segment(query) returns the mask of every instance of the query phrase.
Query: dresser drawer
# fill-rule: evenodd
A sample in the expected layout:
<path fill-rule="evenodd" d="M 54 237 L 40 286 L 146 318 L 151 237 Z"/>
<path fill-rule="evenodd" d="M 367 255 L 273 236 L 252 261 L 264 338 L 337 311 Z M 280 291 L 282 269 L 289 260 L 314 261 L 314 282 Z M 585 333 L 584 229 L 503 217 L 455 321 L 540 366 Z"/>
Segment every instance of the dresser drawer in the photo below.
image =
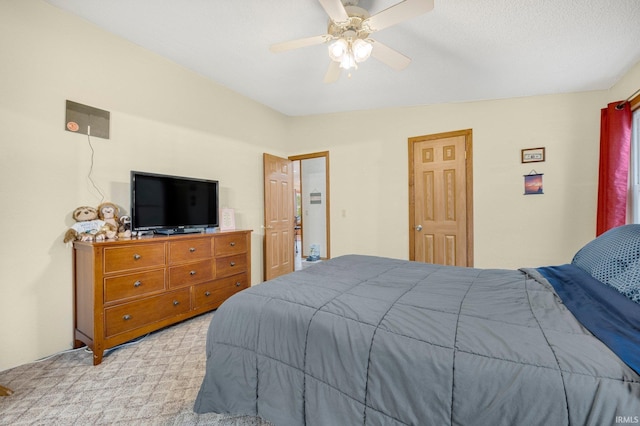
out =
<path fill-rule="evenodd" d="M 213 279 L 213 264 L 211 259 L 208 260 L 170 267 L 169 270 L 169 287 L 178 287 L 196 284 L 211 280 Z"/>
<path fill-rule="evenodd" d="M 199 238 L 201 239 L 184 240 L 172 242 L 169 243 L 169 262 L 172 264 L 203 259 L 210 258 L 212 250 L 211 245 L 211 240 L 207 238 Z"/>
<path fill-rule="evenodd" d="M 246 273 L 241 274 L 218 280 L 194 286 L 194 309 L 196 309 L 207 306 L 217 307 L 225 300 L 232 295 L 248 287 L 248 278 Z"/>
<path fill-rule="evenodd" d="M 165 275 L 164 268 L 150 271 L 105 278 L 104 283 L 104 298 L 105 303 L 116 301 L 127 298 L 143 296 L 153 292 L 162 291 L 165 287 Z"/>
<path fill-rule="evenodd" d="M 247 250 L 247 238 L 245 233 L 238 233 L 237 234 L 219 235 L 215 237 L 214 248 L 215 256 L 224 256 L 245 253 Z"/>
<path fill-rule="evenodd" d="M 113 247 L 108 247 L 104 249 L 104 265 L 105 273 L 109 273 L 165 265 L 165 245 L 162 243 L 150 244 Z"/>
<path fill-rule="evenodd" d="M 244 272 L 247 270 L 247 256 L 244 254 L 241 255 L 231 256 L 216 259 L 216 278 L 220 278 Z"/>
<path fill-rule="evenodd" d="M 105 309 L 105 334 L 107 337 L 116 335 L 131 330 L 177 315 L 186 313 L 190 311 L 190 289 L 186 288 L 184 289 L 161 295 L 112 307 Z"/>

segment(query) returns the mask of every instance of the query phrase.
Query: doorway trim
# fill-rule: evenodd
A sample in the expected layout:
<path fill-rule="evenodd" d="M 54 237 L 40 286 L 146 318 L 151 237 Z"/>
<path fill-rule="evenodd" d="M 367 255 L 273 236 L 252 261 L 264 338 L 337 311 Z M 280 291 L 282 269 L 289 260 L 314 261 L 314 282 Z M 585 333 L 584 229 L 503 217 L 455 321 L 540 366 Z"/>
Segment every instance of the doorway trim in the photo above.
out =
<path fill-rule="evenodd" d="M 414 158 L 414 145 L 421 142 L 446 138 L 464 136 L 465 140 L 466 197 L 466 224 L 467 238 L 466 242 L 468 266 L 474 266 L 474 254 L 473 213 L 473 170 L 472 129 L 461 130 L 428 135 L 414 137 L 408 138 L 409 186 L 409 260 L 415 260 L 415 232 L 414 232 L 416 220 L 415 215 L 415 181 Z"/>
<path fill-rule="evenodd" d="M 288 158 L 289 160 L 294 161 L 317 158 L 325 158 L 325 169 L 326 191 L 325 215 L 326 215 L 326 252 L 327 260 L 331 258 L 330 226 L 330 184 L 329 151 L 322 151 L 313 153 L 290 156 Z"/>

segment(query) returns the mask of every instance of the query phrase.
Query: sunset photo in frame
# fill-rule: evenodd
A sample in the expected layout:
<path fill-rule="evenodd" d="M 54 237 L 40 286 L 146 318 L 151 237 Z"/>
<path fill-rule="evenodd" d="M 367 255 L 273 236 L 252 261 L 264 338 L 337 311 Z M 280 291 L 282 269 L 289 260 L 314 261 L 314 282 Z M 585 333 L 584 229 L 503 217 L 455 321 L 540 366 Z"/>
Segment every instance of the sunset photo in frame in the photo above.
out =
<path fill-rule="evenodd" d="M 543 194 L 543 182 L 542 178 L 543 174 L 530 174 L 528 175 L 524 175 L 524 195 Z"/>
<path fill-rule="evenodd" d="M 521 163 L 544 162 L 545 160 L 545 150 L 544 146 L 539 148 L 530 148 L 521 150 Z"/>

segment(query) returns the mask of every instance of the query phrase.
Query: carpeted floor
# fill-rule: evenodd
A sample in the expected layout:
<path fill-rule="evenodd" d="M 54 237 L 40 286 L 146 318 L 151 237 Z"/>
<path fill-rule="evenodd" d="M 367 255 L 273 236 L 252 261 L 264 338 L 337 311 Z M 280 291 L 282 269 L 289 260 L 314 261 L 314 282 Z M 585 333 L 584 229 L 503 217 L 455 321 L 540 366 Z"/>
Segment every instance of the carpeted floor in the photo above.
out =
<path fill-rule="evenodd" d="M 0 398 L 0 425 L 176 425 L 263 426 L 270 425 L 258 418 L 210 414 L 198 415 L 193 412 L 193 405 L 205 372 L 205 348 L 206 332 L 213 313 L 208 313 L 154 333 L 134 343 L 124 345 L 107 353 L 100 365 L 92 366 L 92 354 L 83 348 L 55 355 L 47 359 L 0 372 L 0 383 L 14 391 L 13 395 Z"/>

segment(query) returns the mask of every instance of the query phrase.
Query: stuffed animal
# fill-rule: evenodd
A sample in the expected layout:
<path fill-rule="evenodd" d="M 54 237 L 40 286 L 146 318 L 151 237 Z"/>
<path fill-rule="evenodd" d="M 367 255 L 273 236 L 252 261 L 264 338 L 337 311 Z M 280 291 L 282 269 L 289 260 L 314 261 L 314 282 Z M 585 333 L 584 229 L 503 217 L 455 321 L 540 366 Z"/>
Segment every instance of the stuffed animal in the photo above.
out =
<path fill-rule="evenodd" d="M 98 212 L 95 208 L 87 206 L 82 206 L 75 209 L 72 215 L 76 223 L 65 233 L 64 244 L 74 240 L 85 241 L 98 241 L 106 239 L 106 235 L 102 228 L 106 223 L 98 218 Z"/>
<path fill-rule="evenodd" d="M 128 216 L 124 215 L 119 218 L 119 220 L 118 237 L 123 238 L 129 238 L 132 236 L 131 225 L 131 218 Z"/>
<path fill-rule="evenodd" d="M 104 229 L 107 239 L 117 239 L 118 235 L 118 229 L 120 224 L 118 220 L 118 207 L 114 204 L 109 202 L 105 202 L 100 204 L 97 210 L 99 219 L 105 222 Z"/>

